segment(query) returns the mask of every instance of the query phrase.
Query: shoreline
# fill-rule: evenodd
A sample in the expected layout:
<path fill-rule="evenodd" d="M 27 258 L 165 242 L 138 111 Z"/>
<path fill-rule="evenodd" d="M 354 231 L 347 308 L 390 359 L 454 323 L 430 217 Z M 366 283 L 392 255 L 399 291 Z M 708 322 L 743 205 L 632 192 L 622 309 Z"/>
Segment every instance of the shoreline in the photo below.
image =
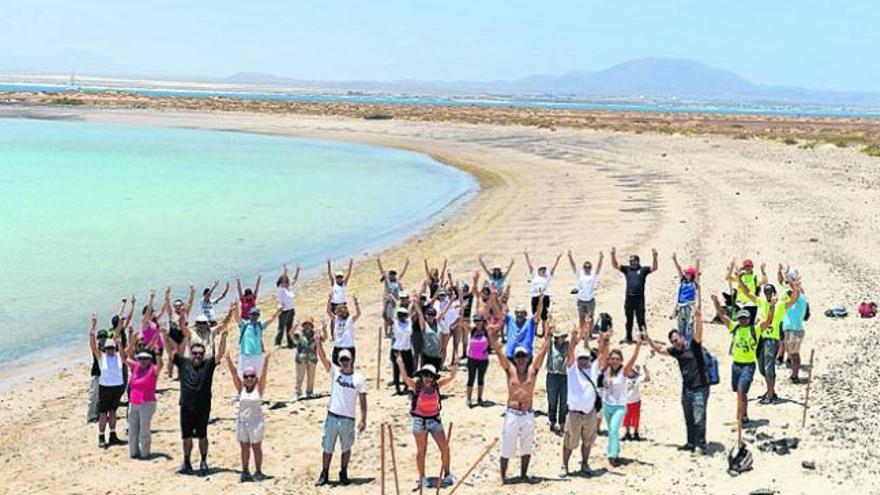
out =
<path fill-rule="evenodd" d="M 803 351 L 819 350 L 806 429 L 799 428 L 805 388 L 782 381 L 778 386 L 785 403 L 775 406 L 750 405 L 750 415 L 761 423 L 745 435 L 755 459 L 755 470 L 733 479 L 726 474 L 726 449 L 736 434 L 731 421 L 736 401 L 726 385 L 729 375 L 728 336 L 718 325 L 708 325 L 703 343 L 721 361 L 722 383 L 710 396 L 708 432 L 714 454 L 700 458 L 678 454 L 674 448 L 683 439 L 679 371 L 674 361 L 644 352 L 639 360 L 651 368 L 652 382 L 642 390 L 645 443 L 624 443 L 622 455 L 634 462 L 597 478 L 557 480 L 560 438 L 548 431 L 545 418 L 538 419 L 532 473 L 545 479 L 537 485 L 516 485 L 517 494 L 536 495 L 550 491 L 604 493 L 746 493 L 762 487 L 785 493 L 824 493 L 841 487 L 876 488 L 878 467 L 869 462 L 880 447 L 880 433 L 871 428 L 877 384 L 845 367 L 856 358 L 869 363 L 880 357 L 874 320 L 826 320 L 821 311 L 843 301 L 849 308 L 875 289 L 880 267 L 870 248 L 880 242 L 880 227 L 847 227 L 867 211 L 880 211 L 880 180 L 873 160 L 855 151 L 832 146 L 803 149 L 763 140 L 741 140 L 709 135 L 685 136 L 450 122 L 398 121 L 375 122 L 336 116 L 271 115 L 253 113 L 64 109 L 71 113 L 89 113 L 100 122 L 164 122 L 170 125 L 284 132 L 412 149 L 486 170 L 492 183 L 446 223 L 382 252 L 386 268 L 399 268 L 405 255 L 415 263 L 404 282 L 408 290 L 422 278 L 418 257 L 428 257 L 433 267 L 446 255 L 457 278 L 469 277 L 481 253 L 490 265 L 517 258 L 510 280 L 513 304 L 527 303 L 528 287 L 521 251 L 527 247 L 535 261 L 549 261 L 570 247 L 579 261 L 606 252 L 597 294 L 598 310 L 612 313 L 618 338 L 622 332 L 622 278 L 611 269 L 606 250 L 611 246 L 647 257 L 652 246 L 660 250 L 660 270 L 649 279 L 647 316 L 653 338 L 663 339 L 677 282 L 669 257 L 676 251 L 684 263 L 698 257 L 703 262 L 706 294 L 723 290 L 723 270 L 732 257 L 795 263 L 804 275 L 813 312 Z M 87 370 L 86 364 L 0 393 L 0 461 L 9 467 L 0 472 L 2 486 L 21 493 L 98 493 L 171 475 L 179 456 L 176 383 L 162 379 L 152 445 L 163 456 L 134 466 L 121 449 L 99 452 L 94 445 L 94 427 L 83 423 Z M 230 493 L 331 493 L 311 487 L 320 461 L 319 443 L 325 400 L 291 402 L 293 369 L 290 351 L 280 350 L 269 376 L 265 469 L 275 478 L 266 483 L 240 485 L 228 371 L 218 369 L 214 382 L 216 424 L 210 430 L 212 464 L 223 468 L 209 478 L 172 477 L 173 491 L 209 490 Z M 357 260 L 349 294 L 360 296 L 364 315 L 357 331 L 358 368 L 367 378 L 369 405 L 367 431 L 354 445 L 351 472 L 366 482 L 345 491 L 355 494 L 375 493 L 380 423 L 394 424 L 401 483 L 407 488 L 414 474 L 414 451 L 406 399 L 393 396 L 383 384 L 391 376 L 387 356 L 377 349 L 381 292 L 373 259 Z M 501 432 L 500 407 L 468 409 L 465 405 L 462 375 L 449 386 L 443 418 L 455 422 L 456 439 L 452 443 L 453 472 L 460 475 L 487 443 Z M 507 495 L 511 488 L 498 484 L 496 448 L 476 470 L 461 494 Z M 566 327 L 577 317 L 569 290 L 575 279 L 563 258 L 552 289 L 559 326 Z M 321 314 L 327 281 L 316 277 L 300 286 L 296 315 Z M 799 448 L 786 457 L 758 450 L 755 433 L 801 438 Z M 499 403 L 506 395 L 504 377 L 493 360 L 487 375 L 486 398 Z M 600 437 L 591 456 L 592 467 L 604 467 L 605 440 Z M 536 388 L 535 406 L 546 408 L 542 375 Z M 327 377 L 319 372 L 315 390 L 325 391 Z M 437 466 L 437 450 L 428 449 L 428 466 Z M 764 385 L 756 378 L 750 396 L 759 394 Z M 802 461 L 815 461 L 816 470 L 802 469 Z M 73 349 L 73 353 L 86 359 L 87 349 Z M 377 384 L 377 355 L 383 374 Z M 656 469 L 673 461 L 677 469 Z"/>
<path fill-rule="evenodd" d="M 426 154 L 414 148 L 395 147 L 394 149 L 415 153 L 429 157 L 437 166 L 452 168 L 467 174 L 474 180 L 474 184 L 464 191 L 421 216 L 422 220 L 411 226 L 410 222 L 393 227 L 380 238 L 358 248 L 359 253 L 350 254 L 357 264 L 368 256 L 380 255 L 393 248 L 406 245 L 413 238 L 435 226 L 443 224 L 477 197 L 482 189 L 492 186 L 490 174 L 461 162 L 455 163 L 453 158 Z M 50 359 L 68 346 L 86 348 L 87 342 L 84 338 L 74 338 L 46 346 L 36 350 L 23 351 L 20 356 L 0 363 L 0 393 L 16 386 L 82 365 L 82 360 L 79 356 L 60 362 Z M 8 108 L 0 107 L 0 118 L 16 118 L 57 120 L 58 115 L 46 107 L 46 114 L 16 113 L 14 107 L 11 115 L 7 113 Z M 300 285 L 324 278 L 323 260 L 316 265 L 303 266 Z M 260 132 L 239 129 L 230 131 L 246 134 L 254 134 L 342 143 L 352 143 L 339 139 L 327 139 L 309 138 L 283 133 Z M 262 307 L 274 302 L 274 294 L 261 297 L 258 304 Z M 247 278 L 255 277 L 260 271 L 244 271 L 242 277 Z M 194 126 L 181 128 L 199 130 L 211 130 L 210 128 Z M 51 367 L 42 366 L 47 361 L 53 362 Z M 366 144 L 367 146 L 388 147 L 374 144 Z M 223 304 L 220 309 L 225 310 Z"/>

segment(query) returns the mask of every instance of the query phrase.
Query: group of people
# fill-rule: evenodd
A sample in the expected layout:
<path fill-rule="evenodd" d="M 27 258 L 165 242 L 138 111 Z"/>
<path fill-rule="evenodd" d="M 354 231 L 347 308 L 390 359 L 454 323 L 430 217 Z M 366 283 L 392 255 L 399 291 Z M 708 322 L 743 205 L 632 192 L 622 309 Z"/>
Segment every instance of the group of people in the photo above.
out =
<path fill-rule="evenodd" d="M 610 252 L 611 266 L 624 276 L 625 337 L 618 344 L 630 346 L 629 357 L 612 343 L 613 325 L 609 312 L 596 313 L 596 289 L 605 254 L 578 264 L 572 250 L 566 254 L 576 282 L 577 323 L 570 331 L 557 327 L 550 290 L 563 254 L 557 256 L 552 265 L 534 265 L 528 251 L 523 254 L 528 269 L 530 306 L 510 306 L 513 259 L 505 268 L 488 266 L 480 256 L 481 269 L 465 279 L 455 279 L 446 261 L 437 269 L 424 260 L 424 277 L 411 294 L 403 282 L 410 265 L 408 259 L 398 273 L 377 260 L 382 290 L 381 318 L 385 335 L 390 341 L 391 385 L 396 395 L 405 395 L 417 452 L 418 484 L 428 487 L 425 464 L 429 434 L 441 453 L 442 473 L 437 482 L 443 486 L 454 484 L 449 443 L 441 418 L 443 393 L 455 380 L 461 363 L 467 374 L 465 401 L 468 408 L 492 406 L 483 394 L 492 353 L 508 385 L 500 441 L 500 474 L 504 483 L 517 480 L 507 476 L 510 458 L 520 457 L 519 480 L 526 480 L 535 441 L 535 391 L 540 373 L 544 368 L 549 429 L 562 437 L 561 476 L 570 476 L 570 455 L 579 448 L 581 456 L 579 475 L 591 477 L 590 454 L 603 422 L 607 430 L 606 456 L 610 467 L 621 466 L 621 441 L 640 441 L 641 385 L 651 380 L 647 367 L 636 364 L 643 345 L 678 362 L 682 379 L 681 399 L 687 440 L 679 449 L 703 454 L 707 451 L 706 420 L 710 388 L 718 382 L 717 360 L 703 346 L 701 264 L 682 268 L 676 255 L 671 256 L 680 280 L 672 316 L 677 323 L 667 334 L 668 346 L 650 337 L 645 314 L 647 277 L 658 270 L 659 254 L 653 249 L 651 266 L 644 266 L 635 254 L 622 266 L 613 247 Z M 93 357 L 89 418 L 98 422 L 98 443 L 101 448 L 123 443 L 117 433 L 117 410 L 127 393 L 128 442 L 131 458 L 151 457 L 150 424 L 156 409 L 156 388 L 163 365 L 176 369 L 180 383 L 179 412 L 183 457 L 179 474 L 194 473 L 191 455 L 194 440 L 199 440 L 199 474 L 209 474 L 207 430 L 211 415 L 212 381 L 216 364 L 226 358 L 236 395 L 236 438 L 241 447 L 241 482 L 261 480 L 266 419 L 262 407 L 268 380 L 269 351 L 264 343 L 264 332 L 277 322 L 274 344 L 294 350 L 295 399 L 314 398 L 317 363 L 329 374 L 330 392 L 322 436 L 322 470 L 315 485 L 330 484 L 330 465 L 338 443 L 341 453 L 339 483 L 349 484 L 348 468 L 356 435 L 365 431 L 368 405 L 365 377 L 356 370 L 359 300 L 347 292 L 354 261 L 335 273 L 329 259 L 326 315 L 319 331 L 314 317 L 296 318 L 295 293 L 301 271 L 298 265 L 291 276 L 286 264 L 276 282 L 277 309 L 265 320 L 257 306 L 261 277 L 248 289 L 236 281 L 238 296 L 220 319 L 215 308 L 227 296 L 229 285 L 215 298 L 218 282 L 203 290 L 197 314 L 190 324 L 196 289 L 190 286 L 188 300 L 172 299 L 168 288 L 159 311 L 154 310 L 155 290 L 142 309 L 139 329 L 133 321 L 136 298 L 124 299 L 108 330 L 97 330 L 97 316 L 90 324 L 90 346 Z M 726 277 L 731 290 L 722 297 L 711 296 L 717 316 L 731 334 L 731 385 L 737 396 L 737 418 L 748 423 L 748 394 L 756 369 L 765 377 L 766 389 L 759 403 L 777 404 L 776 367 L 788 361 L 792 370 L 791 381 L 798 384 L 799 352 L 809 308 L 798 271 L 778 267 L 778 288 L 768 282 L 763 264 L 759 278 L 750 259 L 738 267 L 732 262 Z M 229 326 L 238 323 L 238 360 L 226 353 Z M 332 346 L 328 357 L 325 341 Z"/>

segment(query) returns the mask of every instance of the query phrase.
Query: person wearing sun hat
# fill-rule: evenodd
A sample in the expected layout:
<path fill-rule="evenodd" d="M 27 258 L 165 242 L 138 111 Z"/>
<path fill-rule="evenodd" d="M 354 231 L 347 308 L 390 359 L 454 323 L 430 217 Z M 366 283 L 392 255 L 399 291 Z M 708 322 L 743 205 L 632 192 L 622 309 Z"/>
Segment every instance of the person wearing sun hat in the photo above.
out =
<path fill-rule="evenodd" d="M 99 350 L 96 335 L 97 316 L 93 312 L 89 333 L 89 343 L 92 354 L 98 362 L 100 370 L 97 408 L 98 416 L 98 443 L 100 448 L 104 448 L 125 443 L 117 437 L 116 430 L 117 417 L 116 413 L 122 396 L 125 391 L 125 381 L 123 373 L 123 359 L 118 352 L 118 343 L 119 335 L 107 339 Z M 105 441 L 105 428 L 109 425 L 109 439 Z"/>
<path fill-rule="evenodd" d="M 149 459 L 151 455 L 151 422 L 157 406 L 156 391 L 158 377 L 164 361 L 160 359 L 153 363 L 153 354 L 145 350 L 135 353 L 136 343 L 131 338 L 127 350 L 127 364 L 130 370 L 129 383 L 129 405 L 127 418 L 129 454 L 132 459 Z"/>
<path fill-rule="evenodd" d="M 771 303 L 771 308 L 766 320 L 761 322 L 757 328 L 751 320 L 751 313 L 746 309 L 740 309 L 736 314 L 736 321 L 731 320 L 724 312 L 716 295 L 712 295 L 712 300 L 718 317 L 729 329 L 732 339 L 732 346 L 731 351 L 733 360 L 731 371 L 731 381 L 732 389 L 737 395 L 737 418 L 743 425 L 749 422 L 747 407 L 749 389 L 754 377 L 757 360 L 758 336 L 766 331 L 773 319 L 776 306 L 775 296 Z"/>
<path fill-rule="evenodd" d="M 406 386 L 413 390 L 411 397 L 410 412 L 412 419 L 412 430 L 417 448 L 417 464 L 420 487 L 427 487 L 428 483 L 425 474 L 425 459 L 427 447 L 427 437 L 429 432 L 440 450 L 442 466 L 442 479 L 438 481 L 443 486 L 451 486 L 455 481 L 455 477 L 451 474 L 449 446 L 440 417 L 442 406 L 441 389 L 453 381 L 457 373 L 458 367 L 457 355 L 453 359 L 453 365 L 450 369 L 450 374 L 441 379 L 436 368 L 433 364 L 425 364 L 420 368 L 416 378 L 412 378 L 406 369 L 403 358 L 398 356 L 396 366 Z"/>
<path fill-rule="evenodd" d="M 318 361 L 316 348 L 317 342 L 317 337 L 314 326 L 314 318 L 308 315 L 300 324 L 301 331 L 293 333 L 290 339 L 293 344 L 295 351 L 295 396 L 297 400 L 303 398 L 303 391 L 302 386 L 305 378 L 306 384 L 305 398 L 310 398 L 314 396 L 314 386 L 316 366 Z"/>
<path fill-rule="evenodd" d="M 330 376 L 331 389 L 326 418 L 323 426 L 322 441 L 322 469 L 315 486 L 324 486 L 329 484 L 329 470 L 337 442 L 341 445 L 341 462 L 339 476 L 339 483 L 344 486 L 349 485 L 348 468 L 355 439 L 356 401 L 360 406 L 360 418 L 357 424 L 357 433 L 363 433 L 366 428 L 367 406 L 367 392 L 365 377 L 354 369 L 354 357 L 349 349 L 341 349 L 337 356 L 339 364 L 335 364 L 327 357 L 323 344 L 327 325 L 325 321 L 317 346 L 318 358 Z"/>

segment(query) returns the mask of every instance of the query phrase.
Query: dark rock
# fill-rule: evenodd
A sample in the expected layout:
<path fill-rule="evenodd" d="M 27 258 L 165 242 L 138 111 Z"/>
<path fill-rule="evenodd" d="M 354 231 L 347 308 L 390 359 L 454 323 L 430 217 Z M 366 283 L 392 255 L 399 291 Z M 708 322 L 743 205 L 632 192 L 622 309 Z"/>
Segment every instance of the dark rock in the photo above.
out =
<path fill-rule="evenodd" d="M 805 469 L 811 470 L 815 470 L 816 468 L 815 462 L 811 461 L 803 461 L 801 466 Z"/>

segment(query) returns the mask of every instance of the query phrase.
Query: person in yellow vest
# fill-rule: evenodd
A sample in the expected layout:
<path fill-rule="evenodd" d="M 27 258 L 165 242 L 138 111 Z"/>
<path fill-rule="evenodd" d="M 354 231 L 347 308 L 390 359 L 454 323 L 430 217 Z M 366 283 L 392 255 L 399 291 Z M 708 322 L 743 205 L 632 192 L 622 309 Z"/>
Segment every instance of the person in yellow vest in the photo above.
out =
<path fill-rule="evenodd" d="M 737 394 L 737 419 L 744 425 L 749 422 L 747 407 L 748 392 L 754 377 L 757 359 L 758 338 L 769 326 L 772 320 L 776 302 L 775 297 L 771 302 L 771 309 L 767 319 L 757 326 L 750 322 L 751 313 L 745 309 L 739 310 L 736 315 L 736 321 L 731 320 L 723 311 L 717 296 L 713 295 L 712 299 L 719 319 L 729 328 L 732 339 L 731 353 L 733 358 L 731 377 L 732 390 Z"/>
<path fill-rule="evenodd" d="M 775 286 L 767 283 L 763 288 L 764 298 L 759 298 L 740 280 L 738 291 L 746 295 L 758 308 L 758 314 L 757 321 L 762 323 L 769 320 L 771 324 L 760 333 L 757 354 L 757 369 L 765 379 L 766 391 L 759 399 L 759 405 L 776 404 L 779 400 L 775 389 L 776 367 L 776 357 L 780 346 L 782 321 L 786 311 L 786 301 L 776 297 L 777 292 Z"/>
<path fill-rule="evenodd" d="M 750 259 L 745 259 L 742 263 L 741 268 L 737 269 L 735 274 L 733 273 L 736 265 L 735 261 L 732 261 L 728 268 L 727 281 L 732 282 L 736 290 L 735 304 L 738 308 L 748 310 L 750 319 L 749 323 L 754 325 L 759 308 L 748 296 L 746 292 L 739 287 L 740 284 L 744 285 L 752 295 L 760 295 L 760 288 L 767 280 L 761 281 L 758 275 L 754 270 L 754 262 Z"/>

